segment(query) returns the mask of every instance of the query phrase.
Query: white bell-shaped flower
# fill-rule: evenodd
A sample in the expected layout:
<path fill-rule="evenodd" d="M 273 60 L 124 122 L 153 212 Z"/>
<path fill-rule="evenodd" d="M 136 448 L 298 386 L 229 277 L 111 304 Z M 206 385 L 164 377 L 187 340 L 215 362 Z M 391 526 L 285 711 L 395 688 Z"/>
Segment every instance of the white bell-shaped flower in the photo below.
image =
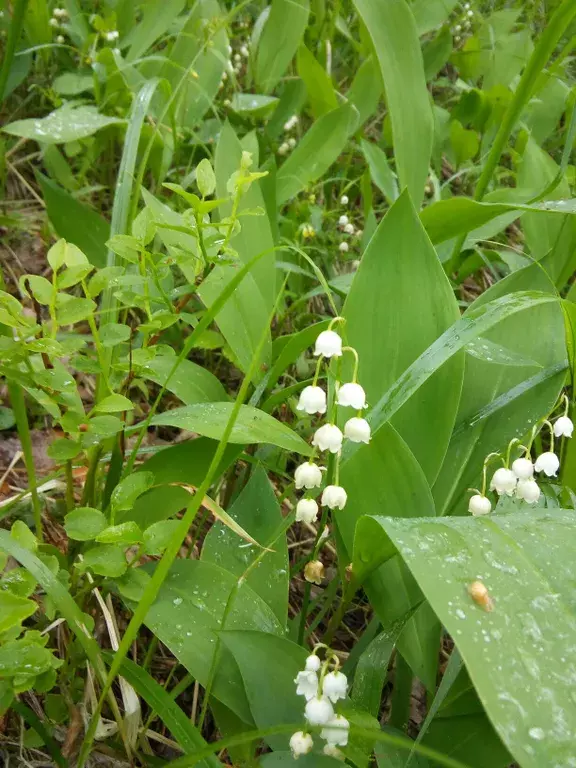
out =
<path fill-rule="evenodd" d="M 512 470 L 517 478 L 520 480 L 525 480 L 530 478 L 533 476 L 534 468 L 533 464 L 530 459 L 524 457 L 516 459 L 512 464 Z"/>
<path fill-rule="evenodd" d="M 323 684 L 322 693 L 330 699 L 335 704 L 339 699 L 344 699 L 346 696 L 348 682 L 345 674 L 339 671 L 334 671 L 328 673 L 323 680 Z"/>
<path fill-rule="evenodd" d="M 323 754 L 338 760 L 344 762 L 346 758 L 343 752 L 337 747 L 328 743 L 324 745 Z"/>
<path fill-rule="evenodd" d="M 305 462 L 297 467 L 295 471 L 295 485 L 296 489 L 303 489 L 301 488 L 311 489 L 315 487 L 319 487 L 322 483 L 322 472 L 319 466 L 311 462 Z"/>
<path fill-rule="evenodd" d="M 306 671 L 318 672 L 320 669 L 322 663 L 319 657 L 314 654 L 312 654 L 307 657 L 305 664 Z"/>
<path fill-rule="evenodd" d="M 315 433 L 312 439 L 312 444 L 320 450 L 323 451 L 328 450 L 332 453 L 337 453 L 341 450 L 343 438 L 343 433 L 336 425 L 330 424 L 323 424 Z"/>
<path fill-rule="evenodd" d="M 560 438 L 558 437 L 564 436 L 569 438 L 573 435 L 574 425 L 571 419 L 567 416 L 560 416 L 554 423 L 553 428 L 555 437 Z"/>
<path fill-rule="evenodd" d="M 511 496 L 515 491 L 517 480 L 516 476 L 512 470 L 502 467 L 495 471 L 490 484 L 490 490 L 495 490 L 500 496 L 505 494 Z"/>
<path fill-rule="evenodd" d="M 357 410 L 367 408 L 365 391 L 361 385 L 356 383 L 346 383 L 339 388 L 337 394 L 337 404 L 343 406 L 350 406 Z"/>
<path fill-rule="evenodd" d="M 338 225 L 342 227 L 346 226 L 349 222 L 349 219 L 347 215 L 344 214 L 339 217 Z"/>
<path fill-rule="evenodd" d="M 329 485 L 324 490 L 322 494 L 321 501 L 322 505 L 327 507 L 330 509 L 343 509 L 347 501 L 347 493 L 343 487 L 334 485 Z"/>
<path fill-rule="evenodd" d="M 300 522 L 305 522 L 310 524 L 316 521 L 319 508 L 317 503 L 314 499 L 304 498 L 297 502 L 295 521 Z"/>
<path fill-rule="evenodd" d="M 487 497 L 480 494 L 475 494 L 470 498 L 468 510 L 473 516 L 481 516 L 489 514 L 491 512 L 492 506 L 491 502 Z"/>
<path fill-rule="evenodd" d="M 348 742 L 349 728 L 349 723 L 347 719 L 341 715 L 337 715 L 332 719 L 321 729 L 321 738 L 325 739 L 330 746 L 346 746 Z"/>
<path fill-rule="evenodd" d="M 327 405 L 326 393 L 320 386 L 305 386 L 300 395 L 299 401 L 297 406 L 297 410 L 304 411 L 308 414 L 313 414 L 317 413 L 322 414 L 326 413 Z"/>
<path fill-rule="evenodd" d="M 305 717 L 308 723 L 312 725 L 324 725 L 331 721 L 334 717 L 334 712 L 333 707 L 328 698 L 323 696 L 319 698 L 316 697 L 309 700 L 305 707 Z"/>
<path fill-rule="evenodd" d="M 314 354 L 315 356 L 322 355 L 328 358 L 334 356 L 338 357 L 342 355 L 342 339 L 339 334 L 331 330 L 325 330 L 319 334 L 316 340 Z"/>
<path fill-rule="evenodd" d="M 313 749 L 313 741 L 312 736 L 301 731 L 297 731 L 290 737 L 289 745 L 295 760 L 302 755 L 308 754 Z"/>
<path fill-rule="evenodd" d="M 296 694 L 304 696 L 307 701 L 318 695 L 318 677 L 316 672 L 303 670 L 305 671 L 299 671 L 294 681 L 297 685 Z"/>
<path fill-rule="evenodd" d="M 349 246 L 347 242 L 346 241 L 342 241 L 339 246 L 339 251 L 342 253 L 347 253 L 349 250 Z"/>
<path fill-rule="evenodd" d="M 540 488 L 537 483 L 533 478 L 519 480 L 516 491 L 518 498 L 522 499 L 528 503 L 532 504 L 537 502 L 539 500 L 541 492 Z"/>
<path fill-rule="evenodd" d="M 370 426 L 366 419 L 358 417 L 353 417 L 344 424 L 344 436 L 353 442 L 358 443 L 370 443 L 371 431 Z"/>
<path fill-rule="evenodd" d="M 550 452 L 545 452 L 538 456 L 535 462 L 534 467 L 536 472 L 544 472 L 549 477 L 555 477 L 559 468 L 560 464 L 558 456 L 554 453 L 549 451 Z"/>
<path fill-rule="evenodd" d="M 340 199 L 340 204 L 344 206 L 349 204 L 349 199 L 347 195 L 342 195 Z"/>
<path fill-rule="evenodd" d="M 350 222 L 344 226 L 344 232 L 348 234 L 354 234 L 355 228 L 354 230 L 354 225 Z"/>

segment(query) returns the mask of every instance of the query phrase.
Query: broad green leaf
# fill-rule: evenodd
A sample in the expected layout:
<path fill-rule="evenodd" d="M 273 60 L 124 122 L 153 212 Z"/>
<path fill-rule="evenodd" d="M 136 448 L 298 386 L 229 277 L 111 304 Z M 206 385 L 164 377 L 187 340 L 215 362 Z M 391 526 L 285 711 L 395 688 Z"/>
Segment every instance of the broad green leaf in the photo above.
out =
<path fill-rule="evenodd" d="M 458 120 L 452 120 L 450 124 L 450 140 L 456 168 L 458 168 L 463 164 L 470 160 L 477 154 L 480 145 L 478 134 L 473 130 L 466 130 Z"/>
<path fill-rule="evenodd" d="M 387 157 L 384 151 L 376 144 L 361 139 L 361 147 L 370 171 L 370 175 L 373 182 L 382 192 L 389 204 L 391 204 L 398 198 L 398 186 L 396 177 L 389 165 Z"/>
<path fill-rule="evenodd" d="M 94 410 L 98 412 L 109 413 L 123 412 L 134 408 L 134 403 L 126 397 L 118 393 L 114 393 L 107 396 L 100 401 L 95 405 Z"/>
<path fill-rule="evenodd" d="M 156 555 L 161 554 L 166 548 L 179 524 L 179 520 L 163 520 L 149 526 L 144 532 L 143 536 L 144 548 L 145 554 Z M 205 551 L 203 546 L 202 554 Z"/>
<path fill-rule="evenodd" d="M 214 193 L 216 186 L 216 178 L 210 161 L 205 157 L 198 165 L 196 169 L 196 182 L 202 196 L 205 197 L 212 195 Z"/>
<path fill-rule="evenodd" d="M 123 342 L 128 341 L 132 332 L 130 327 L 124 324 L 116 323 L 107 323 L 100 331 L 100 340 L 103 347 L 111 347 Z"/>
<path fill-rule="evenodd" d="M 208 370 L 189 360 L 182 360 L 175 372 L 170 378 L 166 389 L 174 394 L 187 405 L 202 402 L 219 401 L 226 398 L 225 390 L 219 380 Z M 139 373 L 144 379 L 149 379 L 162 386 L 165 384 L 176 362 L 176 358 L 171 356 L 157 356 L 143 367 Z"/>
<path fill-rule="evenodd" d="M 96 574 L 111 578 L 119 577 L 126 572 L 127 566 L 126 558 L 122 547 L 110 544 L 105 544 L 93 547 L 83 553 L 82 560 L 76 563 L 76 567 L 83 571 L 89 569 Z"/>
<path fill-rule="evenodd" d="M 311 455 L 311 448 L 291 428 L 262 411 L 247 405 L 241 405 L 240 411 L 229 438 L 229 442 L 242 444 L 267 443 L 305 455 Z M 197 433 L 218 441 L 223 433 L 234 405 L 230 402 L 222 403 L 205 403 L 178 408 L 156 415 L 151 422 L 157 425 L 171 426 Z"/>
<path fill-rule="evenodd" d="M 96 536 L 96 542 L 104 544 L 115 544 L 132 545 L 143 541 L 143 535 L 138 525 L 134 521 L 129 521 L 120 524 L 107 527 Z"/>
<path fill-rule="evenodd" d="M 264 27 L 259 40 L 256 58 L 255 78 L 258 85 L 266 92 L 272 91 L 288 67 L 296 52 L 302 39 L 308 23 L 309 11 L 309 0 L 272 0 L 269 13 L 264 23 Z"/>
<path fill-rule="evenodd" d="M 292 153 L 278 170 L 277 177 L 277 203 L 282 204 L 294 197 L 303 189 L 323 175 L 336 160 L 343 150 L 349 136 L 357 128 L 359 117 L 358 112 L 352 104 L 346 104 L 325 114 L 311 126 Z"/>
<path fill-rule="evenodd" d="M 87 256 L 91 264 L 97 267 L 104 267 L 106 260 L 106 248 L 105 244 L 109 236 L 109 223 L 95 211 L 79 201 L 51 180 L 39 173 L 35 174 L 40 185 L 46 205 L 48 216 L 58 235 L 79 247 Z"/>
<path fill-rule="evenodd" d="M 365 60 L 356 72 L 354 79 L 346 96 L 348 100 L 357 110 L 359 114 L 359 124 L 363 125 L 375 112 L 383 92 L 383 87 L 381 75 L 378 63 L 375 56 L 373 54 Z"/>
<path fill-rule="evenodd" d="M 249 575 L 246 582 L 272 609 L 282 625 L 286 624 L 288 601 L 288 556 L 285 533 L 277 539 L 283 520 L 278 503 L 265 471 L 258 467 L 228 512 L 230 517 L 237 522 L 257 541 L 272 550 L 264 554 L 259 564 Z M 201 560 L 213 563 L 240 577 L 256 557 L 261 555 L 260 550 L 249 543 L 239 541 L 238 535 L 221 521 L 213 525 L 204 541 Z"/>
<path fill-rule="evenodd" d="M 126 511 L 131 509 L 137 499 L 154 485 L 155 477 L 153 473 L 149 471 L 141 471 L 128 476 L 117 485 L 112 493 L 111 500 L 111 507 L 114 512 Z"/>
<path fill-rule="evenodd" d="M 291 752 L 287 751 L 275 751 L 261 756 L 258 761 L 259 768 L 293 768 L 294 764 L 294 758 Z M 298 757 L 298 768 L 338 768 L 338 765 L 342 765 L 340 760 L 313 752 L 309 754 Z"/>
<path fill-rule="evenodd" d="M 4 588 L 0 590 L 0 632 L 4 632 L 12 627 L 17 626 L 36 611 L 38 605 L 33 601 L 16 595 Z"/>
<path fill-rule="evenodd" d="M 36 643 L 21 639 L 5 643 L 0 648 L 0 678 L 21 675 L 33 676 L 43 673 L 52 666 L 53 655 L 49 650 Z M 23 601 L 28 603 L 32 601 Z"/>
<path fill-rule="evenodd" d="M 418 357 L 459 318 L 460 314 L 453 292 L 435 252 L 422 227 L 406 193 L 397 201 L 380 224 L 364 255 L 344 307 L 348 343 L 357 349 L 360 361 L 359 377 L 366 392 L 368 403 L 373 405 Z M 447 448 L 457 410 L 463 372 L 463 356 L 459 355 L 434 375 L 414 399 L 395 415 L 392 422 L 419 461 L 430 483 L 436 477 Z"/>
<path fill-rule="evenodd" d="M 58 462 L 68 461 L 76 457 L 81 450 L 80 444 L 70 439 L 60 438 L 51 443 L 47 450 L 47 454 L 53 459 Z"/>
<path fill-rule="evenodd" d="M 263 94 L 241 93 L 235 93 L 231 100 L 230 107 L 233 111 L 240 115 L 251 117 L 255 119 L 269 117 L 277 106 L 278 102 L 278 98 Z"/>
<path fill-rule="evenodd" d="M 445 627 L 454 639 L 481 700 L 497 732 L 518 763 L 527 767 L 566 763 L 572 753 L 572 734 L 576 725 L 576 717 L 571 682 L 567 673 L 575 621 L 576 595 L 571 577 L 571 545 L 575 527 L 573 511 L 532 511 L 525 513 L 496 514 L 488 518 L 396 519 L 380 517 L 366 518 L 358 526 L 356 559 L 366 564 L 374 555 L 381 561 L 399 552 Z M 479 580 L 486 586 L 490 600 L 489 610 L 473 601 L 468 592 L 469 584 Z"/>
<path fill-rule="evenodd" d="M 364 23 L 372 41 L 381 69 L 392 127 L 394 150 L 400 187 L 407 187 L 416 205 L 420 202 L 429 170 L 433 133 L 433 118 L 427 89 L 422 56 L 415 21 L 408 3 L 404 0 L 354 0 L 354 4 Z"/>
<path fill-rule="evenodd" d="M 472 231 L 511 211 L 518 210 L 518 216 L 524 214 L 523 221 L 527 211 L 532 216 L 536 217 L 537 226 L 542 227 L 546 220 L 560 223 L 565 219 L 567 214 L 576 213 L 576 200 L 550 201 L 528 205 L 520 200 L 516 203 L 502 202 L 480 202 L 464 197 L 455 197 L 449 199 L 436 202 L 424 208 L 420 215 L 420 219 L 432 242 L 436 244 L 452 238 L 464 232 Z M 548 214 L 545 218 L 541 218 L 544 214 Z"/>
<path fill-rule="evenodd" d="M 86 541 L 94 539 L 107 525 L 107 520 L 104 514 L 100 511 L 94 508 L 88 507 L 79 507 L 68 513 L 65 517 L 65 529 L 68 536 L 72 539 L 80 541 Z"/>
<path fill-rule="evenodd" d="M 56 298 L 56 320 L 59 325 L 71 325 L 85 319 L 96 311 L 96 303 L 90 299 L 59 293 Z"/>
<path fill-rule="evenodd" d="M 146 618 L 146 624 L 171 651 L 201 685 L 206 685 L 222 624 L 223 613 L 231 592 L 237 583 L 237 577 L 212 564 L 188 559 L 175 562 Z M 227 629 L 256 630 L 267 633 L 280 634 L 282 630 L 272 611 L 253 591 L 247 584 L 237 591 L 232 603 L 226 623 Z M 247 723 L 251 722 L 250 710 L 238 668 L 231 656 L 223 646 L 211 693 L 231 709 Z"/>
<path fill-rule="evenodd" d="M 422 48 L 426 80 L 428 82 L 437 76 L 439 72 L 447 63 L 453 49 L 453 36 L 449 26 L 444 26 L 434 38 L 426 43 Z"/>
<path fill-rule="evenodd" d="M 524 312 L 504 319 L 486 332 L 476 336 L 472 343 L 481 348 L 483 343 L 503 345 L 514 354 L 528 359 L 524 365 L 510 365 L 481 359 L 477 356 L 466 355 L 464 382 L 455 430 L 441 471 L 433 489 L 439 514 L 465 513 L 468 498 L 467 489 L 478 485 L 484 457 L 490 452 L 503 450 L 512 437 L 522 437 L 538 419 L 552 407 L 557 398 L 564 379 L 562 367 L 552 376 L 544 377 L 515 398 L 507 398 L 506 393 L 521 385 L 539 372 L 539 365 L 546 370 L 566 360 L 562 310 L 554 302 L 528 308 Z M 536 264 L 512 274 L 485 292 L 464 315 L 464 319 L 488 306 L 495 300 L 504 301 L 507 294 L 529 287 L 540 289 L 552 298 L 554 294 L 553 286 Z M 544 326 L 547 330 L 546 335 L 539 332 Z M 490 409 L 496 402 L 499 406 L 497 410 Z M 499 396 L 504 396 L 503 402 L 498 403 Z"/>
<path fill-rule="evenodd" d="M 191 754 L 207 745 L 197 728 L 192 724 L 189 718 L 180 708 L 167 692 L 145 669 L 127 658 L 122 661 L 121 675 L 159 716 L 174 738 L 183 749 L 186 754 Z M 206 768 L 220 768 L 222 764 L 216 757 L 212 756 L 201 761 L 196 765 Z"/>
<path fill-rule="evenodd" d="M 54 79 L 52 87 L 56 93 L 67 96 L 75 96 L 87 91 L 93 90 L 94 86 L 94 76 L 90 73 L 85 73 L 65 72 Z"/>
<path fill-rule="evenodd" d="M 305 45 L 301 45 L 298 50 L 297 59 L 297 68 L 299 76 L 305 84 L 313 116 L 317 119 L 326 113 L 338 107 L 338 102 L 330 76 Z"/>
<path fill-rule="evenodd" d="M 141 20 L 133 26 L 128 35 L 122 40 L 123 46 L 130 45 L 125 57 L 128 62 L 133 62 L 144 54 L 148 49 L 152 45 L 167 32 L 176 18 L 185 7 L 185 0 L 148 0 L 143 7 L 143 14 Z"/>
<path fill-rule="evenodd" d="M 190 501 L 190 493 L 184 488 L 167 484 L 178 483 L 191 486 L 200 486 L 216 450 L 217 442 L 204 438 L 196 438 L 161 450 L 150 458 L 137 473 L 144 471 L 152 473 L 158 485 L 136 500 L 132 509 L 118 512 L 116 522 L 135 520 L 143 530 L 154 523 L 165 520 L 183 509 Z M 229 445 L 226 450 L 214 479 L 219 478 L 237 457 L 240 452 L 239 446 Z"/>
<path fill-rule="evenodd" d="M 20 567 L 16 567 L 4 573 L 0 581 L 0 591 L 6 591 L 11 594 L 21 598 L 29 597 L 36 589 L 37 583 L 33 576 L 25 569 Z"/>
<path fill-rule="evenodd" d="M 458 3 L 458 0 L 415 0 L 411 5 L 411 10 L 413 14 L 419 36 L 423 35 L 444 24 L 449 18 L 452 11 Z"/>
<path fill-rule="evenodd" d="M 71 104 L 66 104 L 45 117 L 19 120 L 5 125 L 2 130 L 12 135 L 37 141 L 42 144 L 59 144 L 73 141 L 90 136 L 106 126 L 122 123 L 120 119 L 100 114 L 95 106 L 75 106 Z"/>

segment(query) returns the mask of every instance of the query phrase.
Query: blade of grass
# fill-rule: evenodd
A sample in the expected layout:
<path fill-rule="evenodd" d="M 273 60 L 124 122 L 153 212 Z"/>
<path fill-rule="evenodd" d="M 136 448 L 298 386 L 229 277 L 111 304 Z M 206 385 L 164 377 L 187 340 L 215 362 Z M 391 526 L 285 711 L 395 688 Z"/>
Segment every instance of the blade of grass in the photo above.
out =
<path fill-rule="evenodd" d="M 510 103 L 504 115 L 478 181 L 473 199 L 480 201 L 483 199 L 499 161 L 522 111 L 532 96 L 540 75 L 554 51 L 560 39 L 576 15 L 576 3 L 572 0 L 563 0 L 551 17 L 541 34 L 521 77 Z M 446 274 L 451 274 L 456 268 L 461 250 L 466 238 L 467 233 L 463 233 L 456 241 L 451 257 L 446 265 Z"/>
<path fill-rule="evenodd" d="M 12 20 L 8 32 L 0 74 L 0 103 L 2 102 L 13 61 L 17 43 L 20 38 L 27 6 L 29 0 L 16 0 L 13 4 L 13 11 Z"/>

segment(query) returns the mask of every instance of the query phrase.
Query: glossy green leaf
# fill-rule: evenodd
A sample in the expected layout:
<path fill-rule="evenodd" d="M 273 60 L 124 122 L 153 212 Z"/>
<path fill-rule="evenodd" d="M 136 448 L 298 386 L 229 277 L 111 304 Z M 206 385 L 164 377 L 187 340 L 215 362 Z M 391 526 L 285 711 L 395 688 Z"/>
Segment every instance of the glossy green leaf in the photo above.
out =
<path fill-rule="evenodd" d="M 142 542 L 143 539 L 141 530 L 135 522 L 128 521 L 117 525 L 107 527 L 96 536 L 96 541 L 105 544 L 116 544 L 131 545 Z"/>
<path fill-rule="evenodd" d="M 88 569 L 96 574 L 111 578 L 119 577 L 126 572 L 127 564 L 123 547 L 110 544 L 103 544 L 89 549 L 82 555 L 82 560 L 76 563 L 76 567 L 83 571 Z"/>
<path fill-rule="evenodd" d="M 47 454 L 53 459 L 58 462 L 61 462 L 73 459 L 80 453 L 81 449 L 80 444 L 72 440 L 64 438 L 60 438 L 51 443 L 47 450 Z"/>
<path fill-rule="evenodd" d="M 173 564 L 156 600 L 147 615 L 146 624 L 201 684 L 206 686 L 225 607 L 230 594 L 237 582 L 237 577 L 213 564 L 191 560 L 179 560 Z M 281 628 L 271 609 L 246 585 L 242 585 L 233 601 L 225 626 L 230 629 L 254 630 L 280 634 Z M 238 668 L 234 660 L 224 647 L 221 652 L 211 693 L 232 710 L 247 723 L 251 722 L 250 710 Z"/>
<path fill-rule="evenodd" d="M 390 205 L 398 198 L 398 186 L 396 177 L 389 165 L 387 157 L 384 151 L 377 145 L 362 139 L 361 142 L 361 147 L 370 171 L 370 175 L 373 182 L 380 190 L 383 194 Z"/>
<path fill-rule="evenodd" d="M 368 245 L 346 301 L 344 309 L 348 342 L 357 349 L 360 361 L 359 375 L 369 404 L 373 405 L 412 363 L 426 349 L 459 318 L 460 314 L 452 290 L 437 256 L 422 227 L 406 193 L 404 193 L 386 215 Z M 463 370 L 463 357 L 459 355 L 434 375 L 414 399 L 395 415 L 392 423 L 406 441 L 431 483 L 437 475 L 447 448 L 457 410 Z M 418 312 L 413 311 L 414 304 L 418 306 Z"/>
<path fill-rule="evenodd" d="M 118 393 L 113 393 L 115 394 L 108 395 L 96 404 L 94 410 L 99 412 L 108 413 L 113 413 L 126 411 L 134 409 L 134 403 L 126 397 Z"/>
<path fill-rule="evenodd" d="M 87 91 L 91 91 L 94 87 L 94 78 L 92 74 L 86 73 L 65 72 L 54 79 L 52 87 L 56 93 L 67 96 L 75 96 Z"/>
<path fill-rule="evenodd" d="M 75 106 L 71 104 L 66 104 L 43 118 L 31 118 L 15 121 L 4 126 L 2 130 L 12 135 L 37 141 L 42 144 L 58 144 L 74 141 L 91 135 L 103 128 L 123 121 L 115 117 L 110 117 L 99 113 L 95 106 Z"/>
<path fill-rule="evenodd" d="M 354 4 L 366 27 L 379 62 L 385 87 L 392 128 L 395 158 L 400 187 L 407 187 L 415 203 L 419 203 L 422 197 L 425 183 L 428 176 L 433 134 L 433 118 L 427 89 L 422 56 L 415 21 L 409 6 L 405 0 L 354 0 Z"/>
<path fill-rule="evenodd" d="M 359 124 L 363 125 L 375 112 L 383 92 L 383 87 L 381 75 L 378 63 L 375 56 L 371 54 L 361 65 L 357 70 L 348 92 L 346 95 L 348 100 L 357 110 L 359 114 Z"/>
<path fill-rule="evenodd" d="M 232 429 L 229 442 L 242 444 L 267 443 L 305 455 L 310 455 L 311 447 L 289 427 L 266 413 L 250 406 L 244 405 L 240 409 L 239 415 Z M 210 403 L 187 406 L 158 414 L 153 418 L 152 423 L 158 425 L 171 426 L 197 433 L 219 441 L 224 430 L 233 407 L 233 403 Z"/>
<path fill-rule="evenodd" d="M 297 51 L 307 26 L 309 14 L 309 0 L 272 0 L 269 13 L 267 17 L 259 40 L 256 58 L 255 78 L 258 85 L 266 92 L 271 92 L 283 75 Z"/>
<path fill-rule="evenodd" d="M 79 541 L 86 541 L 94 539 L 107 525 L 107 520 L 104 514 L 100 511 L 94 508 L 88 507 L 81 507 L 73 510 L 65 516 L 65 529 L 68 536 L 72 539 Z"/>
<path fill-rule="evenodd" d="M 571 683 L 567 674 L 574 623 L 574 586 L 569 576 L 571 565 L 570 548 L 575 526 L 573 511 L 553 511 L 533 511 L 493 516 L 489 518 L 396 519 L 380 517 L 364 519 L 358 526 L 356 559 L 365 565 L 374 556 L 381 561 L 399 552 L 442 622 L 455 641 L 482 702 L 496 730 L 516 760 L 527 767 L 566 762 L 572 751 L 571 737 L 576 720 Z M 491 603 L 489 610 L 473 601 L 466 588 L 478 579 L 486 586 Z"/>
<path fill-rule="evenodd" d="M 112 493 L 111 500 L 111 507 L 114 512 L 126 511 L 132 508 L 137 499 L 154 485 L 155 477 L 153 473 L 149 471 L 142 471 L 130 475 L 125 478 L 117 485 Z"/>
<path fill-rule="evenodd" d="M 0 590 L 0 632 L 4 632 L 10 628 L 18 625 L 36 611 L 38 605 L 33 601 L 16 595 L 4 588 Z"/>
<path fill-rule="evenodd" d="M 123 342 L 128 341 L 132 333 L 131 328 L 125 324 L 117 323 L 109 323 L 102 328 L 100 332 L 100 339 L 103 347 L 111 347 Z"/>
<path fill-rule="evenodd" d="M 168 382 L 166 388 L 187 405 L 202 402 L 220 401 L 226 399 L 226 393 L 220 381 L 208 370 L 189 360 L 182 360 Z M 144 378 L 153 381 L 161 386 L 165 385 L 177 359 L 171 356 L 156 356 L 154 359 L 145 364 L 138 374 Z"/>
<path fill-rule="evenodd" d="M 265 471 L 261 468 L 257 468 L 229 511 L 230 517 L 237 522 L 259 543 L 270 548 L 263 556 L 259 564 L 247 577 L 246 582 L 272 609 L 282 625 L 286 624 L 288 603 L 288 583 L 289 577 L 287 543 L 285 533 L 277 538 L 283 519 L 278 503 Z M 258 549 L 249 543 L 239 541 L 238 535 L 221 521 L 213 525 L 204 541 L 201 560 L 213 563 L 240 577 L 255 558 L 261 554 Z"/>
<path fill-rule="evenodd" d="M 20 639 L 5 643 L 0 648 L 0 677 L 12 677 L 16 675 L 37 675 L 43 673 L 51 667 L 53 657 L 51 652 L 37 643 Z"/>
<path fill-rule="evenodd" d="M 207 158 L 204 158 L 198 165 L 196 169 L 196 182 L 202 197 L 210 196 L 214 193 L 216 186 L 216 179 L 214 171 L 210 162 Z"/>
<path fill-rule="evenodd" d="M 277 203 L 282 204 L 294 197 L 303 189 L 323 175 L 342 152 L 349 136 L 357 128 L 359 117 L 358 112 L 352 104 L 346 104 L 325 114 L 315 122 L 299 142 L 296 148 L 278 170 L 277 177 Z"/>
<path fill-rule="evenodd" d="M 238 114 L 254 118 L 264 118 L 270 116 L 278 104 L 278 98 L 263 94 L 241 93 L 235 93 L 231 101 L 230 108 Z"/>
<path fill-rule="evenodd" d="M 96 311 L 96 303 L 90 299 L 63 294 L 58 294 L 56 298 L 56 320 L 59 325 L 71 325 L 85 319 Z"/>

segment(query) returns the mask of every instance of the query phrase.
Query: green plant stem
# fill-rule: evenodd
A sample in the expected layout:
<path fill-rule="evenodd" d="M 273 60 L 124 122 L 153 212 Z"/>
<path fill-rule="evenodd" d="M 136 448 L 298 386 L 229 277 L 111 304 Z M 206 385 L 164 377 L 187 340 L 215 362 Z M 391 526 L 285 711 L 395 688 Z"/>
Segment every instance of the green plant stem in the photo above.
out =
<path fill-rule="evenodd" d="M 66 507 L 68 512 L 72 511 L 75 507 L 74 490 L 74 483 L 72 465 L 72 461 L 68 460 L 65 465 L 66 487 Z"/>
<path fill-rule="evenodd" d="M 474 199 L 479 201 L 483 199 L 499 161 L 522 111 L 534 93 L 541 72 L 546 65 L 561 38 L 576 14 L 576 3 L 572 0 L 563 0 L 551 17 L 549 22 L 543 31 L 525 68 L 512 99 L 505 113 L 477 183 Z M 446 274 L 451 274 L 456 268 L 461 250 L 468 234 L 464 232 L 457 240 L 450 259 L 446 266 Z"/>
<path fill-rule="evenodd" d="M 31 496 L 36 534 L 39 541 L 43 541 L 42 519 L 40 499 L 38 494 L 36 473 L 32 446 L 32 442 L 26 409 L 26 405 L 23 391 L 19 384 L 8 381 L 8 390 L 20 441 L 28 478 L 28 483 Z"/>
<path fill-rule="evenodd" d="M 4 51 L 2 65 L 0 69 L 0 103 L 3 101 L 7 83 L 12 66 L 17 43 L 20 38 L 25 16 L 28 0 L 14 0 L 13 4 L 13 13 L 11 22 L 8 31 L 8 35 Z"/>

